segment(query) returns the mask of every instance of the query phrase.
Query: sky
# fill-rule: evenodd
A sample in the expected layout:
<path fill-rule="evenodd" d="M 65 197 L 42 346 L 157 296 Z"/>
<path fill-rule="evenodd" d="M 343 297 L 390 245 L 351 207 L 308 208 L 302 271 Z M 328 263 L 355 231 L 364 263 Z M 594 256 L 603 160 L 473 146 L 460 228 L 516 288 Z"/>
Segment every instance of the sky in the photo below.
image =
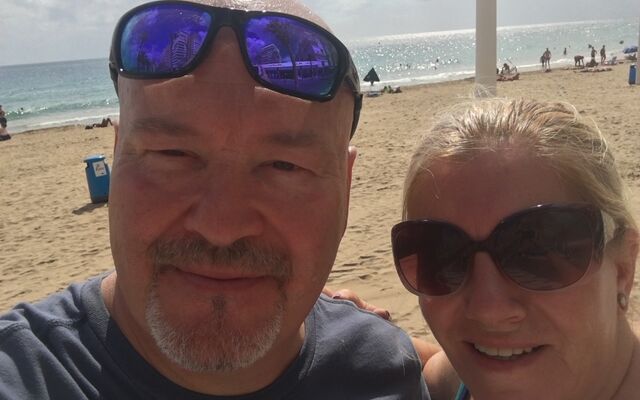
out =
<path fill-rule="evenodd" d="M 107 57 L 113 29 L 119 17 L 131 7 L 147 1 L 141 0 L 1 0 L 2 20 L 0 24 L 0 65 L 6 65 Z M 319 14 L 345 43 L 363 37 L 448 30 L 471 29 L 475 26 L 475 0 L 301 0 Z M 498 0 L 498 26 L 525 25 L 558 22 L 628 18 L 633 15 L 640 17 L 640 0 L 525 0 Z"/>

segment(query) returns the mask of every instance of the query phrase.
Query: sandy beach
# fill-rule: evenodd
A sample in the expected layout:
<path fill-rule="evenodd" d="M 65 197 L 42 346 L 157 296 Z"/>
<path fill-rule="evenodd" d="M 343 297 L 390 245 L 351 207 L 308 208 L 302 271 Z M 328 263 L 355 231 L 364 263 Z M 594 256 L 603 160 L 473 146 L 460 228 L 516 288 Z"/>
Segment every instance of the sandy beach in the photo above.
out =
<path fill-rule="evenodd" d="M 82 127 L 65 127 L 14 135 L 12 140 L 0 144 L 0 311 L 5 311 L 18 302 L 37 300 L 70 284 L 112 269 L 107 219 L 108 205 L 90 204 L 83 159 L 90 154 L 102 153 L 112 165 L 114 136 L 112 127 L 87 130 Z M 366 98 L 359 128 L 353 141 L 359 152 L 354 173 L 348 228 L 338 254 L 329 284 L 333 288 L 350 287 L 371 302 L 389 309 L 395 322 L 411 334 L 433 341 L 421 316 L 416 297 L 405 291 L 396 275 L 392 260 L 389 236 L 391 226 L 399 221 L 403 177 L 416 140 L 427 130 L 436 116 L 448 107 L 469 98 L 474 82 L 467 80 L 404 88 L 402 94 L 387 94 L 373 98 Z M 618 161 L 629 188 L 635 214 L 640 217 L 640 88 L 627 83 L 629 62 L 605 72 L 587 73 L 557 68 L 550 73 L 532 72 L 522 74 L 519 81 L 498 83 L 498 95 L 509 97 L 529 97 L 544 100 L 561 100 L 573 103 L 580 112 L 593 118 L 609 140 L 618 157 Z M 630 314 L 634 322 L 640 321 L 640 286 L 636 277 L 636 286 L 631 299 Z"/>

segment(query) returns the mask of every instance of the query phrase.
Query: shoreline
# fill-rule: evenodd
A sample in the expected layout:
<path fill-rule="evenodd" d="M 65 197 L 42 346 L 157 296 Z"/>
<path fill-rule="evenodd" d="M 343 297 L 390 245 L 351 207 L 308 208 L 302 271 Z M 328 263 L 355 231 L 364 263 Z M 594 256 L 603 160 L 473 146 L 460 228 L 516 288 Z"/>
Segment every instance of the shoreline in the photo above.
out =
<path fill-rule="evenodd" d="M 108 112 L 99 115 L 81 116 L 74 116 L 70 112 L 68 120 L 76 122 L 41 122 L 34 126 L 28 124 L 24 130 L 11 131 L 11 125 L 17 120 L 9 120 L 9 133 L 12 135 L 31 134 L 60 128 L 71 128 L 76 127 L 81 128 L 94 122 L 98 122 L 103 118 L 110 118 L 116 122 L 119 118 L 119 112 L 110 112 L 114 110 L 104 110 Z M 458 82 L 464 82 L 473 81 L 476 76 L 472 73 L 463 73 L 461 76 L 450 79 L 436 80 L 428 82 L 419 82 L 401 85 L 393 84 L 394 80 L 382 81 L 372 87 L 366 82 L 361 82 L 361 90 L 365 95 L 370 91 L 378 91 L 387 85 L 404 89 L 426 87 L 437 85 L 448 84 Z M 517 69 L 521 77 L 532 74 L 542 74 L 544 73 L 539 66 L 525 66 Z M 552 64 L 552 72 L 558 70 L 574 69 L 572 64 L 558 62 L 558 64 Z M 622 60 L 619 65 L 631 63 L 631 61 Z"/>
<path fill-rule="evenodd" d="M 0 313 L 22 301 L 35 301 L 68 285 L 113 269 L 109 243 L 108 204 L 91 204 L 86 182 L 84 156 L 97 153 L 105 155 L 110 167 L 113 159 L 114 131 L 112 127 L 85 130 L 83 125 L 34 130 L 16 134 L 12 140 L 0 142 L 0 186 L 4 188 L 0 198 Z M 411 334 L 429 340 L 434 340 L 422 318 L 416 298 L 404 289 L 395 272 L 389 240 L 389 229 L 399 220 L 404 176 L 415 142 L 443 111 L 462 101 L 468 101 L 473 90 L 473 79 L 468 79 L 401 87 L 404 92 L 365 99 L 359 127 L 351 143 L 359 150 L 353 175 L 348 226 L 337 255 L 328 285 L 331 289 L 351 288 L 369 302 L 389 309 L 395 323 Z M 521 72 L 520 81 L 497 82 L 498 96 L 569 101 L 582 113 L 593 119 L 607 137 L 616 154 L 624 178 L 629 188 L 631 204 L 635 216 L 640 220 L 640 139 L 637 134 L 640 124 L 640 85 L 630 86 L 627 82 L 628 66 L 628 62 L 601 73 L 582 73 L 556 67 L 551 72 L 533 71 Z M 630 299 L 629 315 L 633 323 L 640 321 L 640 285 L 636 285 Z"/>
<path fill-rule="evenodd" d="M 8 132 L 12 135 L 20 135 L 24 133 L 31 133 L 35 132 L 67 127 L 79 127 L 83 128 L 87 125 L 100 122 L 102 118 L 110 118 L 113 120 L 119 118 L 119 112 L 106 112 L 99 115 L 95 115 L 76 117 L 71 117 L 59 122 L 54 121 L 48 122 L 41 122 L 35 125 L 26 125 L 23 130 L 12 131 Z M 9 120 L 9 130 L 16 120 Z"/>

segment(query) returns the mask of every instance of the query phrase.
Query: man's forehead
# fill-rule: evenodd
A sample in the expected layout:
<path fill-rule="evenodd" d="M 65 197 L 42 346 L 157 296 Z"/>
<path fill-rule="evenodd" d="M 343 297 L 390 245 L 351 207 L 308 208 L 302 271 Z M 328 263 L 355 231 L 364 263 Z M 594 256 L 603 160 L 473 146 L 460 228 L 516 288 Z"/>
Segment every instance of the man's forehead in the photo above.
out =
<path fill-rule="evenodd" d="M 239 9 L 254 11 L 271 11 L 284 13 L 300 17 L 315 23 L 329 30 L 329 28 L 321 18 L 312 12 L 309 8 L 297 1 L 293 0 L 187 0 L 191 2 L 220 7 Z"/>

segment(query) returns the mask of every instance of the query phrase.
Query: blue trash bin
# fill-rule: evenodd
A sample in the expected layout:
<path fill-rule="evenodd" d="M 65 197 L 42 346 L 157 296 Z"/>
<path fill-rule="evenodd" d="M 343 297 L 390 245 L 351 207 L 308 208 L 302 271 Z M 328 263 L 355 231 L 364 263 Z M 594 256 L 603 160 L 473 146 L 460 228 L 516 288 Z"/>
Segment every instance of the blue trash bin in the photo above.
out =
<path fill-rule="evenodd" d="M 105 156 L 96 154 L 88 156 L 83 160 L 87 164 L 85 170 L 90 194 L 91 202 L 94 203 L 98 203 L 107 202 L 108 200 L 110 173 L 108 165 L 105 160 Z"/>
<path fill-rule="evenodd" d="M 631 64 L 633 65 L 630 65 L 629 74 L 629 84 L 631 85 L 636 84 L 636 79 L 637 69 L 635 64 Z"/>

